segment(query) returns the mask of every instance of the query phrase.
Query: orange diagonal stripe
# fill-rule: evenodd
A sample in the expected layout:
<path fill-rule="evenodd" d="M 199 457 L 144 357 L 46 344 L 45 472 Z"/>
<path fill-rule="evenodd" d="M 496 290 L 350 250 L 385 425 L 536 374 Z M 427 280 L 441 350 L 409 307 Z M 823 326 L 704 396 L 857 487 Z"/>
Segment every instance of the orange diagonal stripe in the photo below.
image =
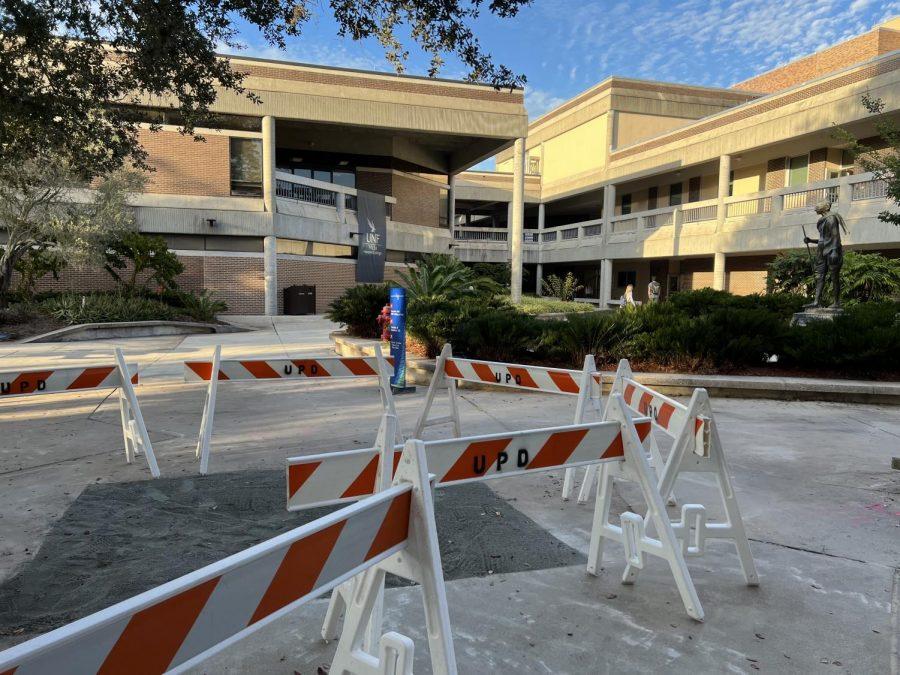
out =
<path fill-rule="evenodd" d="M 193 371 L 200 378 L 207 381 L 211 379 L 212 366 L 212 362 L 185 362 L 185 365 Z"/>
<path fill-rule="evenodd" d="M 52 375 L 54 371 L 41 371 L 20 373 L 10 384 L 8 390 L 0 389 L 4 395 L 8 395 L 32 393 L 37 390 L 38 382 L 45 381 Z"/>
<path fill-rule="evenodd" d="M 288 484 L 290 497 L 293 497 L 297 492 L 316 470 L 322 461 L 294 465 L 290 465 L 288 469 Z"/>
<path fill-rule="evenodd" d="M 658 425 L 666 429 L 669 429 L 669 423 L 673 414 L 675 411 L 675 407 L 668 403 L 663 403 L 659 409 L 657 414 L 656 421 Z"/>
<path fill-rule="evenodd" d="M 548 371 L 551 378 L 556 385 L 562 392 L 575 394 L 579 394 L 579 386 L 570 374 L 560 371 L 552 371 Z"/>
<path fill-rule="evenodd" d="M 375 484 L 379 459 L 379 455 L 376 453 L 345 491 L 341 494 L 341 498 L 345 498 L 369 495 L 373 494 L 375 490 Z"/>
<path fill-rule="evenodd" d="M 369 560 L 374 557 L 407 539 L 411 504 L 411 490 L 394 498 L 364 560 Z"/>
<path fill-rule="evenodd" d="M 571 455 L 588 432 L 587 428 L 553 433 L 535 455 L 532 461 L 528 464 L 527 469 L 536 469 L 563 465 Z"/>
<path fill-rule="evenodd" d="M 640 441 L 643 442 L 649 434 L 651 430 L 651 422 L 641 422 L 634 425 L 637 432 Z"/>
<path fill-rule="evenodd" d="M 476 362 L 471 364 L 475 372 L 479 379 L 485 382 L 497 383 L 496 377 L 490 367 L 485 364 Z"/>
<path fill-rule="evenodd" d="M 81 389 L 89 389 L 96 388 L 114 369 L 113 365 L 104 367 L 98 367 L 87 368 L 66 388 L 70 390 Z"/>
<path fill-rule="evenodd" d="M 643 393 L 639 401 L 638 407 L 638 411 L 643 415 L 648 414 L 649 406 L 653 399 L 652 395 L 648 393 Z"/>
<path fill-rule="evenodd" d="M 624 456 L 624 448 L 621 430 L 613 440 L 601 456 L 601 459 L 606 459 Z"/>
<path fill-rule="evenodd" d="M 633 395 L 636 389 L 633 384 L 627 384 L 623 393 L 623 397 L 626 403 L 630 406 L 632 401 Z"/>
<path fill-rule="evenodd" d="M 331 375 L 328 371 L 319 361 L 311 359 L 297 359 L 292 361 L 294 365 L 298 368 L 298 376 L 301 369 L 304 377 L 330 377 Z"/>
<path fill-rule="evenodd" d="M 485 456 L 485 474 L 492 465 L 496 463 L 498 454 L 508 446 L 512 438 L 501 438 L 490 440 L 473 442 L 469 444 L 446 474 L 440 479 L 441 483 L 449 482 L 482 476 L 484 473 L 476 473 L 474 460 L 481 455 Z"/>
<path fill-rule="evenodd" d="M 445 366 L 444 370 L 446 375 L 452 378 L 458 379 L 462 379 L 463 376 L 457 365 L 454 361 L 448 359 L 445 362 Z"/>
<path fill-rule="evenodd" d="M 256 379 L 264 379 L 279 378 L 282 376 L 276 371 L 265 361 L 240 361 L 241 365 Z"/>
<path fill-rule="evenodd" d="M 99 670 L 99 674 L 115 675 L 122 673 L 149 675 L 167 671 L 171 663 L 221 577 L 216 577 L 138 612 L 132 616 Z"/>
<path fill-rule="evenodd" d="M 264 595 L 248 623 L 250 625 L 306 595 L 313 589 L 318 578 L 334 547 L 339 535 L 347 521 L 343 520 L 292 544 L 287 551 Z"/>
<path fill-rule="evenodd" d="M 361 357 L 357 358 L 342 358 L 341 361 L 351 372 L 354 376 L 368 376 L 376 374 L 375 370 Z"/>
<path fill-rule="evenodd" d="M 526 368 L 514 366 L 508 366 L 508 371 L 513 378 L 519 378 L 517 383 L 521 386 L 538 389 L 538 386 Z"/>

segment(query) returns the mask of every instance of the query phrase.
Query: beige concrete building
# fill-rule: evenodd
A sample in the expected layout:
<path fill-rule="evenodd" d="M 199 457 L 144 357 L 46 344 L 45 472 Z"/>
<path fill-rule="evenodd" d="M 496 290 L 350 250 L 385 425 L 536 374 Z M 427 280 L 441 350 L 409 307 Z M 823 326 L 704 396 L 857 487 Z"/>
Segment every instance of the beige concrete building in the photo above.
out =
<path fill-rule="evenodd" d="M 457 177 L 454 231 L 457 256 L 466 261 L 504 262 L 523 241 L 530 290 L 537 290 L 542 275 L 575 271 L 585 286 L 584 295 L 602 305 L 620 297 L 629 282 L 635 285 L 636 297 L 644 300 L 651 275 L 663 285 L 663 292 L 709 286 L 742 294 L 765 291 L 765 266 L 778 251 L 802 246 L 802 225 L 812 234 L 817 217 L 811 207 L 823 199 L 831 200 L 848 223 L 847 246 L 900 255 L 900 229 L 878 221 L 877 213 L 890 207 L 883 182 L 860 170 L 833 132 L 836 125 L 875 145 L 873 119 L 860 102 L 864 93 L 883 99 L 887 113 L 900 116 L 900 19 L 894 19 L 870 32 L 725 89 L 611 77 L 530 123 L 521 162 L 509 148 L 496 155 L 496 172 L 467 172 Z M 515 171 L 524 171 L 524 230 L 510 233 Z"/>
<path fill-rule="evenodd" d="M 144 193 L 134 200 L 140 230 L 164 236 L 187 267 L 178 284 L 188 290 L 209 289 L 228 302 L 231 314 L 281 313 L 284 287 L 315 286 L 317 313 L 355 281 L 358 234 L 356 207 L 357 189 L 383 195 L 388 212 L 385 279 L 393 281 L 406 262 L 428 252 L 452 251 L 448 192 L 453 191 L 451 176 L 511 146 L 527 132 L 527 118 L 521 89 L 497 91 L 490 86 L 229 56 L 233 67 L 246 73 L 245 87 L 261 101 L 222 91 L 212 110 L 220 117 L 218 129 L 197 129 L 203 143 L 179 133 L 178 120 L 162 101 L 149 101 L 134 113 L 146 128 L 140 137 L 154 169 Z M 68 288 L 78 290 L 111 288 L 114 282 L 104 270 L 67 268 L 58 282 L 45 277 L 37 290 Z M 162 124 L 161 131 L 150 131 L 150 123 Z"/>

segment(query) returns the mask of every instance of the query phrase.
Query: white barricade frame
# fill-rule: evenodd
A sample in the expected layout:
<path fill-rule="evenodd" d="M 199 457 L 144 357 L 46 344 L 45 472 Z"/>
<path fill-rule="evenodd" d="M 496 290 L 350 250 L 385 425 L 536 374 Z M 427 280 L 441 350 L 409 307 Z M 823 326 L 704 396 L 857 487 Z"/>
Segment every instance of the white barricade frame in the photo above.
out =
<path fill-rule="evenodd" d="M 626 551 L 626 561 L 649 554 L 663 558 L 669 565 L 688 615 L 701 622 L 703 612 L 677 539 L 672 528 L 640 437 L 650 433 L 650 420 L 632 418 L 617 394 L 609 405 L 609 419 L 605 421 L 425 442 L 424 449 L 430 472 L 435 475 L 435 487 L 514 476 L 536 471 L 552 471 L 571 467 L 596 465 L 620 467 L 615 475 L 637 483 L 646 502 L 651 508 L 649 515 L 659 534 L 657 540 L 645 535 L 644 518 L 634 513 L 623 514 L 623 525 L 620 529 L 607 523 L 601 528 L 596 515 L 593 529 L 603 538 L 612 538 L 622 543 Z M 287 509 L 291 511 L 352 501 L 373 493 L 379 486 L 378 478 L 386 466 L 397 461 L 397 447 L 387 448 L 376 448 L 294 457 L 286 459 Z M 326 640 L 334 632 L 342 601 L 336 600 L 330 607 L 322 633 Z M 640 523 L 637 540 L 621 534 L 629 523 Z"/>
<path fill-rule="evenodd" d="M 654 427 L 672 438 L 673 444 L 659 480 L 659 490 L 664 499 L 671 496 L 677 478 L 684 473 L 710 473 L 714 475 L 727 520 L 723 523 L 707 523 L 706 508 L 701 504 L 683 504 L 680 520 L 671 524 L 681 543 L 685 557 L 699 557 L 704 554 L 706 539 L 731 540 L 735 545 L 747 586 L 758 586 L 759 579 L 738 505 L 710 400 L 705 388 L 695 389 L 687 406 L 636 381 L 627 360 L 623 359 L 619 364 L 611 391 L 621 395 L 624 403 L 634 414 L 650 417 Z M 624 575 L 626 582 L 634 582 L 640 566 L 630 564 Z M 592 467 L 588 467 L 583 485 L 590 487 L 592 480 Z M 651 432 L 651 443 L 656 447 L 656 442 Z"/>
<path fill-rule="evenodd" d="M 144 454 L 152 476 L 158 479 L 160 471 L 134 388 L 139 383 L 138 364 L 126 364 L 122 350 L 118 348 L 114 349 L 115 363 L 86 366 L 69 366 L 0 372 L 0 399 L 92 391 L 108 389 L 119 389 L 119 408 L 126 462 L 130 464 L 136 455 Z"/>
<path fill-rule="evenodd" d="M 377 377 L 383 411 L 395 415 L 396 413 L 390 382 L 393 367 L 391 359 L 385 359 L 379 345 L 375 345 L 375 355 L 370 357 L 345 357 L 333 355 L 317 356 L 305 355 L 295 358 L 247 359 L 221 359 L 221 345 L 216 345 L 210 361 L 184 361 L 184 382 L 208 381 L 195 455 L 199 460 L 199 473 L 206 476 L 208 472 L 218 386 L 220 381 L 273 380 L 293 381 L 324 378 L 343 379 Z M 218 373 L 218 377 L 212 377 L 212 373 Z M 397 435 L 398 442 L 403 439 Z"/>
<path fill-rule="evenodd" d="M 457 671 L 435 524 L 432 495 L 422 442 L 411 441 L 406 444 L 392 485 L 378 494 L 101 611 L 1 652 L 0 671 L 22 674 L 53 672 L 182 672 L 354 576 L 360 580 L 349 607 L 330 672 L 366 675 L 411 675 L 414 645 L 410 639 L 392 631 L 380 636 L 377 655 L 362 650 L 363 634 L 387 571 L 419 584 L 423 595 L 432 671 L 439 675 L 456 675 Z"/>

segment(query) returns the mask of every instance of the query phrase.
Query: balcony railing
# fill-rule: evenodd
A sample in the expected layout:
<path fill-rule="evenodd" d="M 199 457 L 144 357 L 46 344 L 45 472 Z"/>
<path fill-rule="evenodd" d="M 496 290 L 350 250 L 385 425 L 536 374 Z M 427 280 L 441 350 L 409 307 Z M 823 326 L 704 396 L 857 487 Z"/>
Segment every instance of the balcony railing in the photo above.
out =
<path fill-rule="evenodd" d="M 307 178 L 280 171 L 276 175 L 276 197 L 314 205 L 335 208 L 340 214 L 346 210 L 357 211 L 357 191 L 353 188 Z M 392 206 L 397 200 L 387 195 L 385 199 L 388 219 L 392 214 Z"/>
<path fill-rule="evenodd" d="M 611 221 L 611 232 L 616 233 L 631 232 L 636 230 L 638 225 L 638 216 L 629 216 L 614 218 Z"/>
<path fill-rule="evenodd" d="M 874 179 L 868 181 L 852 184 L 851 200 L 855 201 L 873 199 L 883 199 L 887 197 L 887 181 L 880 179 Z"/>
<path fill-rule="evenodd" d="M 716 220 L 717 216 L 717 205 L 714 200 L 711 200 L 715 203 L 696 206 L 685 206 L 683 209 L 683 217 L 682 222 L 687 223 L 695 223 L 710 220 Z"/>
<path fill-rule="evenodd" d="M 756 197 L 758 198 L 747 199 L 733 202 L 726 204 L 726 217 L 729 218 L 771 213 L 772 197 Z"/>
<path fill-rule="evenodd" d="M 508 232 L 506 229 L 492 228 L 477 228 L 471 227 L 459 226 L 454 229 L 453 234 L 455 240 L 462 241 L 503 242 L 508 242 Z M 523 241 L 526 243 L 539 243 L 538 230 L 525 230 L 523 234 Z"/>
<path fill-rule="evenodd" d="M 807 189 L 783 194 L 783 210 L 787 211 L 790 210 L 814 207 L 818 203 L 824 201 L 835 203 L 838 201 L 838 186 L 830 186 L 821 188 Z"/>

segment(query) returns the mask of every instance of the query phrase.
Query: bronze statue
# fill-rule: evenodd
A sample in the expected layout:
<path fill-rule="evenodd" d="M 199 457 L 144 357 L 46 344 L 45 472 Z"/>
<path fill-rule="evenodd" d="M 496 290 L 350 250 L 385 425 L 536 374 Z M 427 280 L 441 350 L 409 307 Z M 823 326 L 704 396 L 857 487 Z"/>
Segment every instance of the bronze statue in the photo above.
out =
<path fill-rule="evenodd" d="M 804 243 L 809 244 L 813 243 L 817 244 L 817 253 L 814 265 L 816 276 L 816 287 L 814 301 L 804 307 L 809 308 L 816 308 L 821 306 L 821 299 L 827 271 L 831 273 L 834 290 L 834 300 L 833 307 L 839 308 L 841 292 L 840 272 L 843 264 L 843 254 L 841 236 L 841 230 L 847 234 L 846 225 L 841 215 L 837 213 L 830 213 L 831 203 L 827 201 L 816 204 L 815 211 L 821 216 L 817 222 L 819 238 L 815 240 L 804 235 Z"/>

